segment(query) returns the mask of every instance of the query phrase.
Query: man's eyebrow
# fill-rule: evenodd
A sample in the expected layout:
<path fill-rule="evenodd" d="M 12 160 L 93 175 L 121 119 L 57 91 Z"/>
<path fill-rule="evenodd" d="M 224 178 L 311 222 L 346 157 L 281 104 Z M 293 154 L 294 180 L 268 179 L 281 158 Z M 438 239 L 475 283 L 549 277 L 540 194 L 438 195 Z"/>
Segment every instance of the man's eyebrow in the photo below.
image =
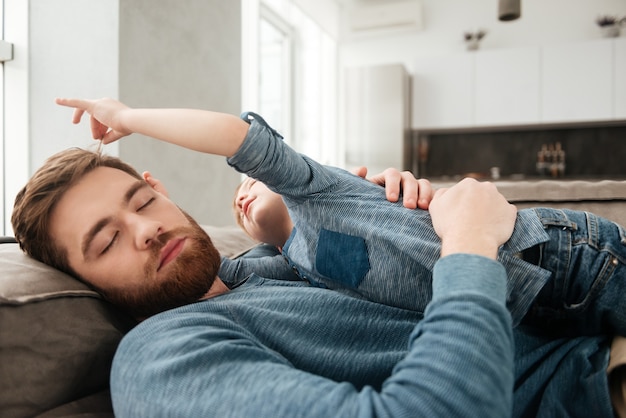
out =
<path fill-rule="evenodd" d="M 86 259 L 90 248 L 95 237 L 104 227 L 112 221 L 112 217 L 105 217 L 95 223 L 84 236 L 81 247 L 83 258 Z M 128 188 L 123 197 L 122 204 L 123 206 L 127 206 L 134 195 L 141 189 L 150 185 L 143 180 L 138 180 Z"/>

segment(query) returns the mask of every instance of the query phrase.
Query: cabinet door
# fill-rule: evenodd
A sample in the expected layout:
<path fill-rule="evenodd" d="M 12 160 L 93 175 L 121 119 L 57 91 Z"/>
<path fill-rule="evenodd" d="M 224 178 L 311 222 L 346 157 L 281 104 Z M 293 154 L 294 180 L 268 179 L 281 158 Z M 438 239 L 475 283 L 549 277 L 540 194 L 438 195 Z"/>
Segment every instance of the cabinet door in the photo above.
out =
<path fill-rule="evenodd" d="M 622 37 L 613 40 L 614 44 L 614 58 L 615 56 L 614 71 L 615 87 L 613 92 L 614 94 L 614 115 L 616 119 L 626 119 L 626 38 Z"/>
<path fill-rule="evenodd" d="M 542 122 L 606 120 L 612 118 L 613 96 L 612 90 L 613 78 L 613 57 L 612 39 L 601 39 L 587 42 L 548 46 L 543 47 L 542 62 Z"/>
<path fill-rule="evenodd" d="M 493 50 L 477 51 L 476 56 L 475 99 L 475 124 L 480 126 L 487 125 L 499 125 L 533 123 L 537 123 L 540 117 L 539 105 L 540 53 L 537 47 L 501 50 Z"/>
<path fill-rule="evenodd" d="M 416 63 L 412 81 L 413 87 L 412 125 L 415 129 L 438 127 L 454 127 L 471 126 L 473 122 L 473 103 L 474 53 L 463 53 L 436 57 L 428 57 L 419 59 Z"/>

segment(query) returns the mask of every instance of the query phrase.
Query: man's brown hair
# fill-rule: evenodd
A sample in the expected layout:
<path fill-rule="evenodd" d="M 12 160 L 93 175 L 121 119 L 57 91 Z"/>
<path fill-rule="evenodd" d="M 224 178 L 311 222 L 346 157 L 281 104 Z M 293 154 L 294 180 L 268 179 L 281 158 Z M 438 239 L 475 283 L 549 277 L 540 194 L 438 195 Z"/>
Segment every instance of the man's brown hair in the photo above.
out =
<path fill-rule="evenodd" d="M 72 148 L 53 155 L 38 169 L 16 196 L 11 220 L 15 237 L 22 250 L 37 260 L 70 274 L 77 276 L 69 265 L 68 258 L 65 248 L 56 241 L 55 237 L 50 236 L 50 228 L 49 221 L 53 210 L 66 191 L 75 185 L 87 174 L 99 167 L 108 167 L 121 170 L 136 178 L 141 179 L 141 175 L 132 167 L 118 158 L 78 148 Z"/>

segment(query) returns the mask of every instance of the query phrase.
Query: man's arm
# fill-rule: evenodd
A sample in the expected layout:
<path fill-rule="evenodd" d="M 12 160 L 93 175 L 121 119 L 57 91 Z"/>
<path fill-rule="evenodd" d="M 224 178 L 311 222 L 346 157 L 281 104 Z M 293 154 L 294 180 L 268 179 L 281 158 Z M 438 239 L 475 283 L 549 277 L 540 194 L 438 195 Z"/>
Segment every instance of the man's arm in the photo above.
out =
<path fill-rule="evenodd" d="M 88 113 L 91 118 L 91 128 L 93 137 L 103 141 L 106 145 L 132 133 L 142 134 L 160 140 L 201 152 L 230 157 L 235 153 L 242 143 L 250 125 L 237 116 L 216 112 L 191 109 L 133 109 L 113 99 L 86 100 L 58 98 L 55 102 L 60 105 L 75 108 L 73 123 L 79 123 L 84 113 Z"/>
<path fill-rule="evenodd" d="M 116 353 L 111 376 L 111 390 L 116 418 L 187 416 L 324 417 L 334 416 L 359 417 L 403 416 L 448 417 L 505 417 L 511 414 L 513 383 L 513 345 L 510 317 L 503 302 L 506 291 L 504 268 L 496 262 L 483 257 L 460 254 L 442 259 L 434 275 L 434 297 L 421 322 L 410 332 L 410 326 L 401 331 L 395 325 L 405 315 L 399 310 L 320 289 L 304 289 L 300 300 L 289 305 L 256 305 L 270 294 L 277 299 L 290 299 L 294 289 L 286 287 L 239 289 L 250 294 L 245 299 L 229 294 L 158 315 L 140 324 L 124 338 Z M 379 387 L 379 380 L 345 380 L 311 370 L 305 366 L 314 357 L 318 367 L 337 370 L 336 375 L 377 374 L 355 369 L 380 368 L 378 363 L 405 351 L 409 351 Z M 358 353 L 370 344 L 362 334 L 384 341 L 397 340 L 388 352 Z M 363 361 L 351 370 L 345 370 L 344 356 L 360 355 Z M 352 351 L 316 351 L 320 345 L 345 347 L 349 340 Z M 320 293 L 328 294 L 329 302 L 315 299 Z M 292 330 L 284 321 L 293 317 Z M 362 318 L 351 322 L 347 318 L 358 315 Z M 404 339 L 397 338 L 399 330 Z"/>

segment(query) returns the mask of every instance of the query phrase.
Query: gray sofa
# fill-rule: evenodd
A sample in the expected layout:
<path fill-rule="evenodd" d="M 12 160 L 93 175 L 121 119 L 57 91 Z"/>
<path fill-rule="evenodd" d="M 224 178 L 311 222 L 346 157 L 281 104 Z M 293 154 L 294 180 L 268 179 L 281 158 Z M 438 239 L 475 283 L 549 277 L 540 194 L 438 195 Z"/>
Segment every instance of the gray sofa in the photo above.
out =
<path fill-rule="evenodd" d="M 136 323 L 101 299 L 99 295 L 81 283 L 68 276 L 25 256 L 9 238 L 0 245 L 0 375 L 0 415 L 5 418 L 32 417 L 112 417 L 112 412 L 108 389 L 109 367 L 116 347 L 122 336 Z M 566 182 L 540 181 L 536 182 L 499 182 L 498 186 L 505 196 L 519 207 L 540 206 L 565 207 L 590 210 L 626 226 L 626 182 Z M 222 255 L 235 257 L 256 245 L 236 227 L 206 227 Z"/>

